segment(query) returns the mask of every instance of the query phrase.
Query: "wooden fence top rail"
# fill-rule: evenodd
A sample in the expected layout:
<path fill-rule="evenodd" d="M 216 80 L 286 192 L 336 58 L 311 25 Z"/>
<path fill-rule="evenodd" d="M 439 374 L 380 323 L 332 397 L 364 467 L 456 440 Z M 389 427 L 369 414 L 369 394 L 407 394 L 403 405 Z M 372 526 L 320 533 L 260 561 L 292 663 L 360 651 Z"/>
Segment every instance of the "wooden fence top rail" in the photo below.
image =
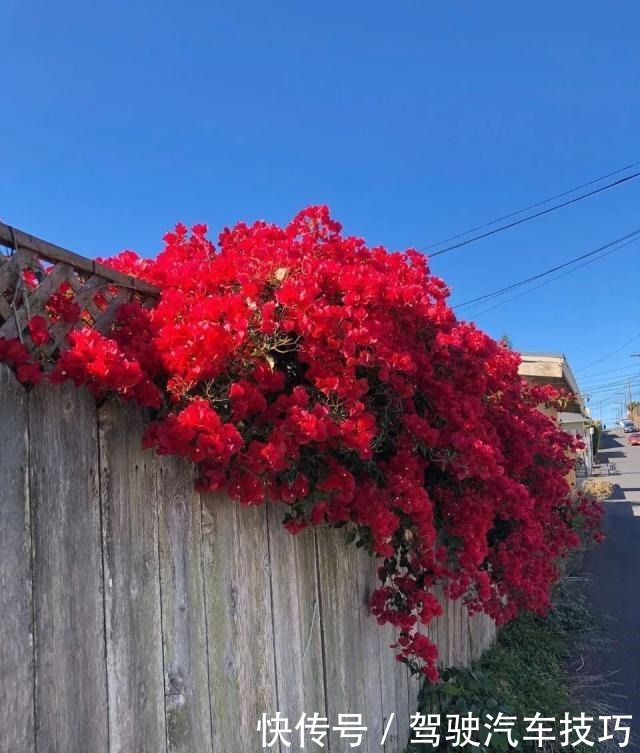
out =
<path fill-rule="evenodd" d="M 0 222 L 0 244 L 18 251 L 19 248 L 25 249 L 49 261 L 56 262 L 61 262 L 88 273 L 95 274 L 124 288 L 150 296 L 157 297 L 160 292 L 156 287 L 134 277 L 123 274 L 104 265 L 24 232 Z"/>

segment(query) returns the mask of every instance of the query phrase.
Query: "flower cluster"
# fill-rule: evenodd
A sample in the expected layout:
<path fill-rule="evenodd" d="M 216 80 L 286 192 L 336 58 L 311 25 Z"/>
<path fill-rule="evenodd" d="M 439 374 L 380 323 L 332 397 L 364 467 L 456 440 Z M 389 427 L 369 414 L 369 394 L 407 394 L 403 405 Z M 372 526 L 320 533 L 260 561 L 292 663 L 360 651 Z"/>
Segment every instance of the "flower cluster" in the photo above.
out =
<path fill-rule="evenodd" d="M 155 285 L 162 291 L 156 307 L 148 310 L 134 302 L 121 307 L 112 331 L 106 337 L 85 326 L 74 330 L 57 357 L 50 379 L 88 385 L 96 396 L 114 393 L 150 408 L 155 417 L 147 427 L 144 443 L 158 452 L 184 456 L 197 464 L 200 489 L 224 491 L 247 506 L 279 501 L 287 506 L 284 523 L 293 534 L 313 523 L 340 527 L 378 558 L 381 584 L 370 600 L 377 621 L 398 626 L 397 657 L 435 678 L 436 649 L 420 629 L 442 610 L 431 589 L 436 582 L 445 582 L 448 596 L 464 599 L 471 612 L 483 610 L 502 623 L 523 609 L 546 610 L 558 560 L 577 544 L 576 519 L 595 516 L 594 510 L 571 501 L 568 481 L 575 441 L 536 407 L 552 397 L 547 390 L 528 388 L 518 375 L 519 356 L 466 322 L 457 320 L 447 302 L 447 285 L 430 273 L 426 258 L 415 250 L 395 254 L 343 234 L 325 207 L 309 207 L 284 228 L 263 222 L 223 229 L 216 248 L 206 237 L 206 226 L 178 227 L 164 237 L 165 249 L 152 261 L 126 252 L 104 263 Z M 16 345 L 3 345 L 0 358 L 21 362 Z M 32 340 L 47 336 L 42 322 L 30 323 Z M 63 294 L 60 316 L 69 316 L 70 302 Z"/>

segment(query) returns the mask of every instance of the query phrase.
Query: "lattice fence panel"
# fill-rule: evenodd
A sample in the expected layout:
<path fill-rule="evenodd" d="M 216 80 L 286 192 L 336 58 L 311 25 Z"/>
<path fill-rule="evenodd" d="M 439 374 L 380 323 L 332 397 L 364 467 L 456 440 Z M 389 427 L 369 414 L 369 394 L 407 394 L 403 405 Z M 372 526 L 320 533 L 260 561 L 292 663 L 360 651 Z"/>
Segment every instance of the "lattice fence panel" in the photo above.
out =
<path fill-rule="evenodd" d="M 105 266 L 0 223 L 0 243 L 8 249 L 0 255 L 0 338 L 20 340 L 29 350 L 52 361 L 72 329 L 87 326 L 103 334 L 107 334 L 114 322 L 119 306 L 136 299 L 146 306 L 153 306 L 159 292 L 148 284 L 122 274 Z M 27 325 L 34 316 L 42 316 L 47 323 L 50 339 L 45 345 L 36 347 L 30 338 Z"/>

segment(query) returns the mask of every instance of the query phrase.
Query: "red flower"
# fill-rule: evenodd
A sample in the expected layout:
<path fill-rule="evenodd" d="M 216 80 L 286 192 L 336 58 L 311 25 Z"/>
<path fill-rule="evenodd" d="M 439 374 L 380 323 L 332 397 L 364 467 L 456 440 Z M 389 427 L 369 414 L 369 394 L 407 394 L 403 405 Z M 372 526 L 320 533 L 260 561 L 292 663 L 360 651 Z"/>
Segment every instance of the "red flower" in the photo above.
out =
<path fill-rule="evenodd" d="M 50 340 L 49 330 L 49 325 L 47 321 L 43 316 L 38 315 L 33 317 L 28 321 L 27 328 L 32 341 L 37 346 L 41 346 Z"/>
<path fill-rule="evenodd" d="M 142 259 L 129 251 L 103 263 L 159 286 L 160 298 L 150 311 L 134 300 L 120 308 L 111 331 L 102 335 L 88 326 L 73 331 L 54 364 L 50 379 L 85 384 L 97 395 L 113 393 L 159 411 L 145 432 L 144 446 L 190 459 L 199 468 L 198 488 L 223 490 L 247 506 L 274 500 L 288 504 L 287 528 L 294 533 L 313 523 L 345 526 L 379 561 L 380 586 L 370 600 L 377 621 L 397 627 L 399 657 L 431 678 L 437 677 L 435 646 L 418 630 L 440 613 L 441 607 L 429 589 L 440 581 L 451 598 L 463 598 L 470 612 L 484 611 L 502 623 L 524 609 L 544 613 L 560 559 L 579 543 L 578 529 L 597 538 L 600 508 L 585 498 L 571 499 L 567 478 L 578 443 L 536 408 L 539 403 L 564 399 L 553 390 L 527 387 L 518 375 L 519 357 L 468 323 L 457 320 L 447 302 L 448 290 L 443 281 L 431 275 L 426 257 L 414 250 L 393 254 L 342 233 L 323 206 L 304 209 L 285 228 L 263 222 L 224 228 L 217 249 L 206 237 L 206 226 L 179 226 L 165 236 L 165 247 L 156 259 Z M 22 380 L 36 382 L 42 373 L 20 341 L 0 341 L 0 360 L 13 364 Z M 48 321 L 76 321 L 81 315 L 68 285 L 63 285 L 46 306 Z M 28 327 L 36 346 L 48 338 L 47 319 L 35 316 Z"/>
<path fill-rule="evenodd" d="M 32 363 L 26 363 L 28 364 L 23 364 L 17 367 L 16 373 L 19 380 L 24 383 L 33 384 L 38 384 L 42 381 L 43 375 L 39 365 Z"/>

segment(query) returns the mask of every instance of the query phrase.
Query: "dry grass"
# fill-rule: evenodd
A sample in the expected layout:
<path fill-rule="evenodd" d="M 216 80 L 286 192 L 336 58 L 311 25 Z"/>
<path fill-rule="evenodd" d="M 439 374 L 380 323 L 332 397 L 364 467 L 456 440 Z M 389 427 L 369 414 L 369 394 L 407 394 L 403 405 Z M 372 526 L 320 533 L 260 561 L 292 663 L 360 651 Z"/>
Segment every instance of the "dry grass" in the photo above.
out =
<path fill-rule="evenodd" d="M 586 480 L 582 487 L 583 491 L 601 501 L 609 498 L 613 494 L 614 488 L 614 484 L 605 479 L 597 478 L 591 478 Z"/>

